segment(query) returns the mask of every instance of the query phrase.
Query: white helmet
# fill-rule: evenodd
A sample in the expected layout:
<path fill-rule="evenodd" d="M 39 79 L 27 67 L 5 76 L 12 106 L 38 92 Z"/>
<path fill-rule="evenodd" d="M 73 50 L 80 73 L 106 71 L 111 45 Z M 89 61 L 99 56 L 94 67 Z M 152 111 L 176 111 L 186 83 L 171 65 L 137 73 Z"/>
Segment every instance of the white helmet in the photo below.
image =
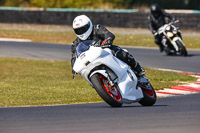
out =
<path fill-rule="evenodd" d="M 85 15 L 81 15 L 79 16 L 78 16 L 74 19 L 73 24 L 73 28 L 75 32 L 79 39 L 80 38 L 82 40 L 86 40 L 90 35 L 93 29 L 93 25 L 90 19 L 91 18 L 89 18 Z"/>

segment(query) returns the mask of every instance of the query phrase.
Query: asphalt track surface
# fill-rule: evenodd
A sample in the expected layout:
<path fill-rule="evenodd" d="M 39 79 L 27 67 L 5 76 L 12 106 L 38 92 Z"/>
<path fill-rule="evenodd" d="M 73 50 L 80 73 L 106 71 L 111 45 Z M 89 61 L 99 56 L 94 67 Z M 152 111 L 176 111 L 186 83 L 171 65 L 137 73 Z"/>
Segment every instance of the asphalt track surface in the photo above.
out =
<path fill-rule="evenodd" d="M 137 103 L 131 104 L 127 104 L 120 108 L 111 108 L 105 103 L 97 103 L 79 104 L 55 106 L 37 107 L 24 107 L 0 108 L 0 133 L 170 133 L 200 133 L 200 94 L 192 94 L 194 95 L 189 95 L 163 98 L 159 98 L 154 106 L 150 107 L 142 107 Z M 18 57 L 35 59 L 54 60 L 70 60 L 70 46 L 49 44 L 27 43 L 0 42 L 0 57 Z M 200 51 L 189 51 L 189 57 L 169 57 L 159 53 L 157 49 L 139 49 L 134 48 L 132 49 L 128 49 L 143 66 L 150 67 L 162 68 L 180 70 L 188 72 L 192 72 L 199 73 L 199 61 Z"/>
<path fill-rule="evenodd" d="M 113 108 L 109 107 L 106 103 L 96 103 L 80 104 L 44 107 L 32 107 L 10 108 L 0 108 L 0 133 L 200 133 L 200 94 L 195 94 L 191 95 L 182 96 L 163 98 L 159 98 L 157 102 L 154 106 L 148 107 L 143 107 L 136 103 L 134 104 L 126 105 L 120 108 Z"/>
<path fill-rule="evenodd" d="M 160 68 L 167 69 L 178 70 L 186 72 L 200 73 L 200 50 L 188 50 L 188 52 L 189 56 L 185 57 L 179 56 L 167 56 L 163 53 L 160 53 L 158 49 L 154 49 L 134 48 L 126 48 L 135 58 L 142 66 L 154 68 Z M 34 59 L 53 60 L 70 60 L 71 54 L 71 46 L 69 45 L 47 44 L 25 42 L 0 42 L 0 57 L 17 57 Z"/>

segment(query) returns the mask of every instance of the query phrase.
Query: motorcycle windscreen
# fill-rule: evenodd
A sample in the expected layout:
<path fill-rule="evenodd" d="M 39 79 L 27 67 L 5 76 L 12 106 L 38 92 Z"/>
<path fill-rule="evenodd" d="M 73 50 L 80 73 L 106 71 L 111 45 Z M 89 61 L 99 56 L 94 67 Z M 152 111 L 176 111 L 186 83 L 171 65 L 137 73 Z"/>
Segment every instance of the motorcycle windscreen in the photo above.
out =
<path fill-rule="evenodd" d="M 79 43 L 76 49 L 77 55 L 79 57 L 81 53 L 82 53 L 88 50 L 90 46 L 90 45 L 94 43 L 95 42 L 91 40 L 87 40 L 89 41 L 86 41 Z"/>

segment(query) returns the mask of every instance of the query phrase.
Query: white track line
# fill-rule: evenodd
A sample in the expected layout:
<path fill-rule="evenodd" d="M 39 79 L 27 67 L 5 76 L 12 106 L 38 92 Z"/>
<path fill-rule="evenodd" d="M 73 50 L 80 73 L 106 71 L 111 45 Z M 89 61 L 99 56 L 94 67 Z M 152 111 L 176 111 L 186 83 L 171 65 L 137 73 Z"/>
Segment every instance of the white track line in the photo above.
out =
<path fill-rule="evenodd" d="M 31 42 L 31 40 L 29 39 L 23 39 L 9 38 L 0 38 L 0 41 L 6 41 L 19 42 Z"/>

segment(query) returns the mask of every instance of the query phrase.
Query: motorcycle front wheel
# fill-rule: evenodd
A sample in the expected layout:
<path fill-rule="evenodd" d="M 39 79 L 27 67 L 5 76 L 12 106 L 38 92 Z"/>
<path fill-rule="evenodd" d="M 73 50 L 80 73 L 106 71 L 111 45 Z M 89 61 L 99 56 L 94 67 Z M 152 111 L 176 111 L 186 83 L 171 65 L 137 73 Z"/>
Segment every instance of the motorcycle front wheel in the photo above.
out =
<path fill-rule="evenodd" d="M 154 105 L 157 99 L 157 97 L 155 91 L 150 83 L 149 83 L 145 85 L 138 85 L 141 87 L 144 97 L 144 98 L 139 101 L 140 104 L 144 106 L 150 106 Z"/>
<path fill-rule="evenodd" d="M 103 100 L 111 106 L 114 107 L 121 107 L 123 103 L 122 102 L 122 97 L 120 93 L 117 85 L 111 86 L 110 83 L 109 83 L 107 78 L 101 74 L 97 73 L 93 75 L 90 79 L 91 83 L 92 81 L 93 87 L 94 87 L 96 91 Z"/>
<path fill-rule="evenodd" d="M 187 56 L 188 55 L 187 51 L 185 47 L 182 43 L 181 41 L 177 40 L 176 42 L 179 47 L 180 51 L 180 54 L 183 56 Z"/>

